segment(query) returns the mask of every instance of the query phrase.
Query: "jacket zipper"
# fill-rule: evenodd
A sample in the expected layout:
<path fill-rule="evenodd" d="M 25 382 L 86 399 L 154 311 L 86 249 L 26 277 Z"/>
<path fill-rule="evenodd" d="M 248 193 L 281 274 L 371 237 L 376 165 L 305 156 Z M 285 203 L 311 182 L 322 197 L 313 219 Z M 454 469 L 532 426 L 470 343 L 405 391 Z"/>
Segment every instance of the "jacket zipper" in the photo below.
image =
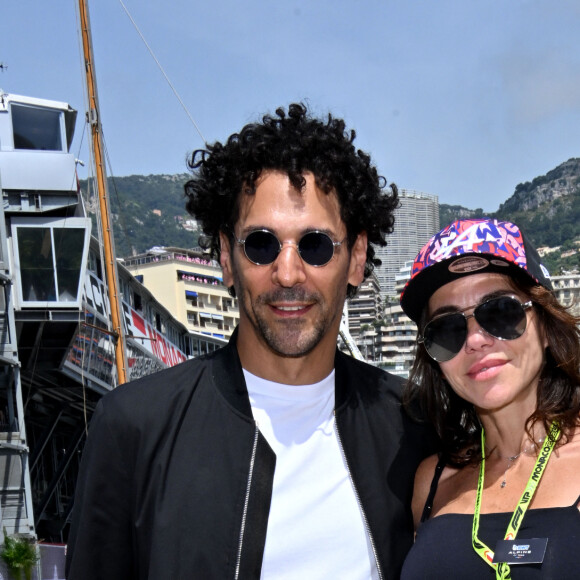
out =
<path fill-rule="evenodd" d="M 250 462 L 250 466 L 246 490 L 242 519 L 239 541 L 236 564 L 234 580 L 238 580 L 240 571 L 241 559 L 247 514 L 249 502 L 251 487 L 254 466 L 257 449 L 259 430 L 257 423 L 255 429 L 252 453 Z"/>
<path fill-rule="evenodd" d="M 360 496 L 352 475 L 350 467 L 342 442 L 336 414 L 336 410 L 334 410 L 335 423 L 335 427 L 338 441 L 351 483 L 353 488 L 356 499 L 362 514 L 364 526 L 368 535 L 376 565 L 379 578 L 379 580 L 383 580 L 384 578 L 379 560 L 374 538 L 372 534 L 364 508 L 361 501 Z"/>

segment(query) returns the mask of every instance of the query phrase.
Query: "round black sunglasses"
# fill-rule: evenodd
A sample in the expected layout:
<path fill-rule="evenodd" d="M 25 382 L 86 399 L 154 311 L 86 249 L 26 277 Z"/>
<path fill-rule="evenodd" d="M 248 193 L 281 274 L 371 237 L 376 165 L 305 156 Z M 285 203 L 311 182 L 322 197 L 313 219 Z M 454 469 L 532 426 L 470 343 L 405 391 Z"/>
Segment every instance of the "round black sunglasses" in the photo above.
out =
<path fill-rule="evenodd" d="M 522 336 L 526 329 L 527 319 L 525 311 L 532 306 L 532 301 L 523 303 L 513 296 L 503 296 L 487 300 L 475 307 L 472 314 L 466 315 L 462 311 L 441 314 L 435 317 L 426 324 L 422 336 L 418 337 L 418 342 L 423 344 L 429 356 L 437 362 L 445 362 L 450 360 L 458 354 L 466 341 L 468 329 L 467 322 L 469 318 L 474 317 L 478 324 L 486 333 L 499 340 L 513 340 Z"/>
<path fill-rule="evenodd" d="M 284 242 L 284 244 L 296 245 L 299 255 L 304 262 L 312 266 L 318 267 L 326 265 L 333 258 L 335 251 L 345 240 L 334 242 L 328 234 L 316 230 L 305 233 L 298 242 Z M 234 238 L 237 243 L 243 246 L 246 257 L 253 263 L 257 265 L 268 265 L 273 263 L 283 248 L 283 244 L 271 231 L 264 229 L 258 229 L 248 233 L 245 239 Z"/>

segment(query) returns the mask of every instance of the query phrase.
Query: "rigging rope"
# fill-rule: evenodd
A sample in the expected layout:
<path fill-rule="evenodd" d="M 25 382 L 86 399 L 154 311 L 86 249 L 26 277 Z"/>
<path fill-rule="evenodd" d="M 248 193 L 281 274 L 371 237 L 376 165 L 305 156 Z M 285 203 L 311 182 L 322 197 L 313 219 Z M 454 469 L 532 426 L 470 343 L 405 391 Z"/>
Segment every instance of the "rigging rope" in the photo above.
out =
<path fill-rule="evenodd" d="M 126 7 L 122 0 L 119 0 L 120 4 L 131 21 L 133 25 L 152 57 L 156 63 L 179 102 L 193 125 L 201 138 L 205 145 L 206 141 L 201 131 L 180 96 L 168 77 L 159 61 L 150 47 L 136 23 Z"/>

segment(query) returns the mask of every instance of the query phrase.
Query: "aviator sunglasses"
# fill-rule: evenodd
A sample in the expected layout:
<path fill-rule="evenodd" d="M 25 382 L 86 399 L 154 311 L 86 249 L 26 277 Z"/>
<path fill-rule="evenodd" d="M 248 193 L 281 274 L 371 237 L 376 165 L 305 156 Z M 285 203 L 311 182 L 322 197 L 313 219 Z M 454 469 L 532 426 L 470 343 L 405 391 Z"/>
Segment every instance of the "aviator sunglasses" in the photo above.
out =
<path fill-rule="evenodd" d="M 273 263 L 283 248 L 283 244 L 270 230 L 259 229 L 249 232 L 245 239 L 238 239 L 234 233 L 234 238 L 237 243 L 243 246 L 246 257 L 253 263 L 257 265 L 268 265 Z M 302 260 L 309 265 L 317 267 L 326 265 L 334 256 L 335 248 L 339 247 L 344 241 L 334 242 L 328 234 L 320 231 L 309 231 L 297 242 L 283 242 L 287 244 L 295 245 Z"/>
<path fill-rule="evenodd" d="M 489 335 L 500 340 L 513 340 L 522 336 L 526 329 L 527 319 L 525 311 L 532 306 L 532 301 L 522 303 L 517 298 L 510 296 L 503 296 L 490 299 L 475 307 L 472 314 L 466 315 L 462 311 L 442 314 L 435 317 L 427 323 L 418 342 L 423 344 L 429 356 L 437 362 L 446 362 L 455 357 L 461 350 L 466 340 L 468 331 L 467 324 L 468 319 L 474 317 L 480 327 Z"/>

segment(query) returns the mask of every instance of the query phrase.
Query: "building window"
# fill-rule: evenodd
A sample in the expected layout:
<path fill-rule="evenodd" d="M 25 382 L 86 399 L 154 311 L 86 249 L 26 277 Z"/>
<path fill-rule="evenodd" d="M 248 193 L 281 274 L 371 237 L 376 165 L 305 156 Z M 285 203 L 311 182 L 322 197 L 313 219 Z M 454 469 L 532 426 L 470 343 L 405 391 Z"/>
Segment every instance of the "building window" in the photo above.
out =
<path fill-rule="evenodd" d="M 142 304 L 142 299 L 140 294 L 136 292 L 132 292 L 132 305 L 135 309 L 137 311 L 141 313 L 143 309 Z"/>
<path fill-rule="evenodd" d="M 2 284 L 0 287 L 0 340 L 2 344 L 0 347 L 0 353 L 2 350 L 2 348 L 8 348 L 11 341 L 9 319 L 7 309 L 6 287 Z"/>
<path fill-rule="evenodd" d="M 78 218 L 39 220 L 38 218 L 13 218 L 12 223 L 13 238 L 16 242 L 15 254 L 16 266 L 20 273 L 17 284 L 21 304 L 25 306 L 44 306 L 48 303 L 64 306 L 80 306 L 81 289 L 87 262 L 88 244 L 90 232 L 90 220 L 83 218 Z"/>
<path fill-rule="evenodd" d="M 197 307 L 198 305 L 198 298 L 197 300 L 198 294 L 194 291 L 186 290 L 185 293 L 186 300 L 189 300 L 192 306 Z"/>
<path fill-rule="evenodd" d="M 95 252 L 90 250 L 88 260 L 88 267 L 89 271 L 93 272 L 101 281 L 103 278 L 100 259 Z"/>
<path fill-rule="evenodd" d="M 63 145 L 62 112 L 52 109 L 22 105 L 12 104 L 11 108 L 13 129 L 14 149 L 64 151 Z"/>

